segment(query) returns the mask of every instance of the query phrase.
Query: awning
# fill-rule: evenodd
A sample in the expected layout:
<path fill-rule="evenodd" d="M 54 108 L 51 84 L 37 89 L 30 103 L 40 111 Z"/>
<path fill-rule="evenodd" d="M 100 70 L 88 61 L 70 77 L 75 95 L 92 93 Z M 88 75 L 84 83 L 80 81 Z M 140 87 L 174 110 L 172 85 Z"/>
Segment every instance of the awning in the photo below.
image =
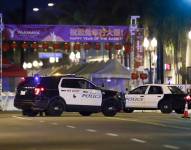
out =
<path fill-rule="evenodd" d="M 130 76 L 130 70 L 128 70 L 123 66 L 115 59 L 111 59 L 113 60 L 106 61 L 108 62 L 104 65 L 102 69 L 98 70 L 98 71 L 93 73 L 92 76 L 94 78 L 119 78 L 128 79 L 132 78 Z"/>

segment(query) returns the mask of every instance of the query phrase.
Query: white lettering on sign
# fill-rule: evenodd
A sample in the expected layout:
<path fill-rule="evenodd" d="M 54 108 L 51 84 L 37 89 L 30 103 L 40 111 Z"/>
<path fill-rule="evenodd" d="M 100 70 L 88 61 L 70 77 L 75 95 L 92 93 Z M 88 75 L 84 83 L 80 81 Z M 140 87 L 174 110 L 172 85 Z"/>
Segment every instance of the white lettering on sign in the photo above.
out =
<path fill-rule="evenodd" d="M 34 35 L 40 35 L 40 31 L 24 31 L 18 30 L 17 33 L 23 35 L 23 34 Z"/>

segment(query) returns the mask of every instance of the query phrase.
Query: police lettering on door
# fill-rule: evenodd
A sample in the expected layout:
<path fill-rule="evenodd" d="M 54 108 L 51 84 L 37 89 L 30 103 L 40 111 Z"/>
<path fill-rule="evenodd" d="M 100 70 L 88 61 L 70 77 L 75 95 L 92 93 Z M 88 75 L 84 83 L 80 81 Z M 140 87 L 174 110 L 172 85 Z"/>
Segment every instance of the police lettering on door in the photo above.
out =
<path fill-rule="evenodd" d="M 96 98 L 101 98 L 101 95 L 93 94 L 89 93 L 85 94 L 87 93 L 81 95 L 83 96 L 81 97 L 86 98 L 93 98 L 98 99 Z"/>

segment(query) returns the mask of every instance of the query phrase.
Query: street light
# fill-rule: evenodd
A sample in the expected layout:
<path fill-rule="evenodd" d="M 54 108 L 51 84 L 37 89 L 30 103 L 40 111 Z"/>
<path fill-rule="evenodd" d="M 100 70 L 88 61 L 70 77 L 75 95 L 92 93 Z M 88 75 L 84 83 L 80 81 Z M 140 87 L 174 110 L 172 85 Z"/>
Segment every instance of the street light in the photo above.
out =
<path fill-rule="evenodd" d="M 191 31 L 189 31 L 188 33 L 188 37 L 191 41 Z"/>
<path fill-rule="evenodd" d="M 187 77 L 186 78 L 186 82 L 190 84 L 191 82 L 191 58 L 190 60 L 191 54 L 191 29 L 188 33 L 187 49 L 186 52 L 186 71 Z"/>
<path fill-rule="evenodd" d="M 157 46 L 157 42 L 156 38 L 151 39 L 153 40 L 147 40 L 149 39 L 145 38 L 144 37 L 143 46 L 148 53 L 149 51 L 149 81 L 151 84 L 151 80 L 153 84 L 155 80 L 155 66 L 157 59 L 157 54 L 156 56 L 155 51 Z M 153 76 L 152 75 L 152 71 L 151 68 L 152 70 L 151 64 L 152 66 L 152 59 L 154 64 Z M 153 78 L 153 79 L 152 81 L 152 76 Z"/>
<path fill-rule="evenodd" d="M 34 12 L 38 12 L 39 10 L 40 9 L 36 7 L 34 8 L 33 9 Z"/>
<path fill-rule="evenodd" d="M 52 2 L 48 3 L 48 5 L 49 7 L 53 7 L 54 5 L 54 3 L 50 3 Z"/>

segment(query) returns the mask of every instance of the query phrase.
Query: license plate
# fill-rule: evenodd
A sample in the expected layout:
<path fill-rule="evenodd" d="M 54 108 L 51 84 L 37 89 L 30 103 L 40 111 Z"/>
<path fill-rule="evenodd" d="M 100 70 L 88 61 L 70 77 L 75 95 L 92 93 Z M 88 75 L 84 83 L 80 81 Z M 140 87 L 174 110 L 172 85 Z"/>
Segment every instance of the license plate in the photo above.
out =
<path fill-rule="evenodd" d="M 25 95 L 26 93 L 26 91 L 22 91 L 21 90 L 20 95 Z"/>

